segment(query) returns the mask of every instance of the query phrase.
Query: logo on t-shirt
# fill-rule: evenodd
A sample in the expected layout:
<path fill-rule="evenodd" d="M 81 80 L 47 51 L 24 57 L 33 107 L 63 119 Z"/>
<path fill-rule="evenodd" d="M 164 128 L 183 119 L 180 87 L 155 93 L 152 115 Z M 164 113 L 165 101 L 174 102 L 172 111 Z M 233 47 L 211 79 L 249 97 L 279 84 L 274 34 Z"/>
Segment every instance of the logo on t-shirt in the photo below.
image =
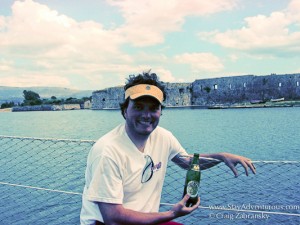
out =
<path fill-rule="evenodd" d="M 159 163 L 155 165 L 152 167 L 152 171 L 154 172 L 158 171 L 161 167 L 162 163 L 160 161 Z"/>

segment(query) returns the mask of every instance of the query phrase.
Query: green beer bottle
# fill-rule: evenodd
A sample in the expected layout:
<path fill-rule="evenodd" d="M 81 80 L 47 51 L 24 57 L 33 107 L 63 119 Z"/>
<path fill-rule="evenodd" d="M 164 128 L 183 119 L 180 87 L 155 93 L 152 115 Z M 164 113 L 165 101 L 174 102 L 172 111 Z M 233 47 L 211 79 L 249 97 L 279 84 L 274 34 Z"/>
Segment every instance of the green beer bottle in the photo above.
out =
<path fill-rule="evenodd" d="M 198 190 L 200 183 L 201 173 L 199 163 L 199 155 L 198 153 L 194 153 L 194 155 L 192 161 L 191 161 L 189 170 L 187 172 L 185 183 L 183 196 L 185 196 L 185 194 L 189 194 L 190 196 L 189 200 L 187 201 L 186 206 L 188 207 L 192 206 L 197 203 L 198 199 Z"/>

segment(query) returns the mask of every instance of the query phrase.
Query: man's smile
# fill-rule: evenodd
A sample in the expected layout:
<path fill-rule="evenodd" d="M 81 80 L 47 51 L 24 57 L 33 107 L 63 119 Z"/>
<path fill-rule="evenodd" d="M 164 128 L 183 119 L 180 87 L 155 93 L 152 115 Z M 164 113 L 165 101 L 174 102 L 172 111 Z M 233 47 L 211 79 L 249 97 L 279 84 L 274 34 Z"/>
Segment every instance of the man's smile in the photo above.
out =
<path fill-rule="evenodd" d="M 140 124 L 148 126 L 148 125 L 152 125 L 152 121 L 150 120 L 139 120 L 138 123 L 140 123 Z"/>

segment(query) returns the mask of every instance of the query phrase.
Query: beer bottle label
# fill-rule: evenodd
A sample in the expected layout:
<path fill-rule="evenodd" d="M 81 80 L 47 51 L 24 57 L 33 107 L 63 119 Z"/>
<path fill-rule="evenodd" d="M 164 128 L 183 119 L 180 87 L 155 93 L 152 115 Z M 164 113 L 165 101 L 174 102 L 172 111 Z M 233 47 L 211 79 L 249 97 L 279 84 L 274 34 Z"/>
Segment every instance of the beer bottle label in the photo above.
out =
<path fill-rule="evenodd" d="M 186 189 L 188 194 L 189 194 L 191 198 L 192 196 L 192 198 L 197 196 L 198 194 L 198 189 L 199 185 L 198 182 L 194 181 L 190 181 L 190 183 L 189 181 L 187 185 L 187 189 Z"/>
<path fill-rule="evenodd" d="M 198 164 L 193 164 L 191 170 L 196 171 L 200 171 L 200 168 Z"/>

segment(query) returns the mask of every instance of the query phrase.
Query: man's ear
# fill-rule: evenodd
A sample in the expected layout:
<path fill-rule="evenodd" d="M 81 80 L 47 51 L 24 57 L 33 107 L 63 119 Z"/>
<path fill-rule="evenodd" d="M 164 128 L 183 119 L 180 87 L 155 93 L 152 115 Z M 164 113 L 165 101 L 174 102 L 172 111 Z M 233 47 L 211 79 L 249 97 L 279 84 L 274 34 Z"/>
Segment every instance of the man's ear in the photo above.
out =
<path fill-rule="evenodd" d="M 126 120 L 127 112 L 127 108 L 125 108 L 124 111 L 123 115 Z"/>

